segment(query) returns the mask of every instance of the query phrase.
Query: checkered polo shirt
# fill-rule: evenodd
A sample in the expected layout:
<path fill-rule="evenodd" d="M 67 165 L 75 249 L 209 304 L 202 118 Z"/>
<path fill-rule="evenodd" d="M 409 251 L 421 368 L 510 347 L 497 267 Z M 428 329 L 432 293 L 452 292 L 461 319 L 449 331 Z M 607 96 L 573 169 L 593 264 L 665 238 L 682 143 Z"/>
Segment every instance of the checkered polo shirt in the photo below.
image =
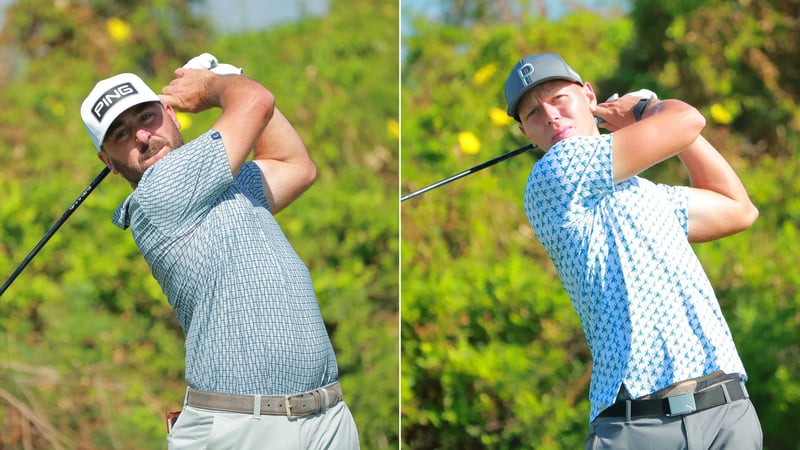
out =
<path fill-rule="evenodd" d="M 552 147 L 534 167 L 528 180 L 525 195 L 525 213 L 552 260 L 580 318 L 594 360 L 590 391 L 590 421 L 613 402 L 623 383 L 634 398 L 654 392 L 676 382 L 722 370 L 728 373 L 745 373 L 711 285 L 688 240 L 688 188 L 657 185 L 637 176 L 614 185 L 612 174 L 611 134 L 601 136 L 569 138 Z"/>
<path fill-rule="evenodd" d="M 138 186 L 116 211 L 112 222 L 124 229 L 130 227 L 136 243 L 166 295 L 186 336 L 186 383 L 195 389 L 238 394 L 285 395 L 312 390 L 337 380 L 337 367 L 334 352 L 321 316 L 308 270 L 289 243 L 269 210 L 258 167 L 252 162 L 244 164 L 237 177 L 233 178 L 220 134 L 211 130 L 169 154 L 145 172 Z"/>

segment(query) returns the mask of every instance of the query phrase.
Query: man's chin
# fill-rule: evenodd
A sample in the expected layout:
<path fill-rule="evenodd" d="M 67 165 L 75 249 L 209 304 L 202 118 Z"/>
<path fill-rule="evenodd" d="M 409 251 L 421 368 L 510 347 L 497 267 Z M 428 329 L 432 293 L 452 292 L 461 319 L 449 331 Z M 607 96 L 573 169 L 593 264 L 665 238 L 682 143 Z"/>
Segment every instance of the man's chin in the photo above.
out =
<path fill-rule="evenodd" d="M 165 156 L 172 150 L 165 146 L 158 151 L 151 155 L 144 158 L 141 162 L 143 169 L 146 170 L 157 162 Z"/>
<path fill-rule="evenodd" d="M 573 128 L 568 128 L 557 134 L 553 137 L 551 141 L 552 145 L 554 145 L 559 142 L 569 138 L 573 136 L 575 134 L 574 130 L 576 130 Z"/>

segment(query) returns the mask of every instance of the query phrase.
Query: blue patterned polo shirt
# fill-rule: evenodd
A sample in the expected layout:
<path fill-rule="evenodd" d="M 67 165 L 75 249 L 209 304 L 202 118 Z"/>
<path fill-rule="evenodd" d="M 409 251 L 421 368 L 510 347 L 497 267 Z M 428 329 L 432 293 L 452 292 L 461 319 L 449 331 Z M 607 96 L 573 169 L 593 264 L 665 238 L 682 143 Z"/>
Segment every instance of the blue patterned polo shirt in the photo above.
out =
<path fill-rule="evenodd" d="M 529 177 L 524 198 L 526 214 L 538 238 L 546 249 L 579 316 L 594 361 L 590 390 L 590 421 L 614 402 L 623 383 L 634 398 L 655 392 L 676 382 L 705 375 L 718 370 L 746 375 L 711 285 L 688 240 L 688 188 L 658 185 L 637 176 L 615 184 L 612 175 L 611 134 L 601 136 L 568 138 L 553 146 L 535 165 Z"/>
<path fill-rule="evenodd" d="M 259 169 L 253 162 L 246 163 L 234 179 L 220 134 L 211 130 L 173 151 L 145 172 L 138 186 L 116 211 L 113 222 L 123 229 L 130 227 L 136 243 L 169 301 L 185 334 L 186 383 L 196 389 L 239 394 L 286 395 L 312 390 L 337 380 L 337 367 L 334 352 L 320 313 L 309 272 L 290 244 L 269 210 Z"/>

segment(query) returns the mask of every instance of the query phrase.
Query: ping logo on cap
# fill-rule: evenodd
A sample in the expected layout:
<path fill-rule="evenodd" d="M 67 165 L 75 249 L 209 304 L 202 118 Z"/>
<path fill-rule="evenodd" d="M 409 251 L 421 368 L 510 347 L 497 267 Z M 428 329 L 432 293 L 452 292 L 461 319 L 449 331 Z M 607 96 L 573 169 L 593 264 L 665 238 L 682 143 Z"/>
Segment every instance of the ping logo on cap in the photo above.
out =
<path fill-rule="evenodd" d="M 101 95 L 99 99 L 96 101 L 91 110 L 93 115 L 98 121 L 102 121 L 102 119 L 108 110 L 115 104 L 124 98 L 139 93 L 130 82 L 126 82 L 111 88 Z"/>
<path fill-rule="evenodd" d="M 517 70 L 517 74 L 519 77 L 524 87 L 530 85 L 533 81 L 531 78 L 534 72 L 534 68 L 532 64 L 526 63 Z"/>

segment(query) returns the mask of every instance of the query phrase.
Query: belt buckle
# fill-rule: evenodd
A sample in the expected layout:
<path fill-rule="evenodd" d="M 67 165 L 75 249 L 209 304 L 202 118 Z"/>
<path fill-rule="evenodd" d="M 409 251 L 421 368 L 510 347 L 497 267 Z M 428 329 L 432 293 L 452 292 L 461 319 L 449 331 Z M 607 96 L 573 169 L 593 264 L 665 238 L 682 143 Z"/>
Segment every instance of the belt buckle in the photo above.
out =
<path fill-rule="evenodd" d="M 689 414 L 697 410 L 697 408 L 693 392 L 674 396 L 667 398 L 670 411 L 667 415 L 669 417 Z"/>

